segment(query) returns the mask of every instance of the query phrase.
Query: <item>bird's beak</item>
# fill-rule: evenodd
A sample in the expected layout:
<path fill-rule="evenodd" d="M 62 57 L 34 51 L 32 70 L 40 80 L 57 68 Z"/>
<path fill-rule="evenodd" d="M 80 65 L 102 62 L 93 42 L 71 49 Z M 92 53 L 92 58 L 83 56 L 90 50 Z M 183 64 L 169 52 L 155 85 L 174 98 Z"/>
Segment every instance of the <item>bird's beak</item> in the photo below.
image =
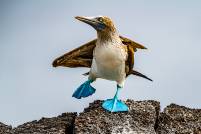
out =
<path fill-rule="evenodd" d="M 78 16 L 74 17 L 78 20 L 79 20 L 86 23 L 90 25 L 96 25 L 97 23 L 96 19 L 91 17 L 87 17 Z"/>
<path fill-rule="evenodd" d="M 101 30 L 105 28 L 105 24 L 99 21 L 94 17 L 89 17 L 78 16 L 74 17 L 78 20 L 79 20 L 90 25 L 96 29 L 97 30 Z"/>

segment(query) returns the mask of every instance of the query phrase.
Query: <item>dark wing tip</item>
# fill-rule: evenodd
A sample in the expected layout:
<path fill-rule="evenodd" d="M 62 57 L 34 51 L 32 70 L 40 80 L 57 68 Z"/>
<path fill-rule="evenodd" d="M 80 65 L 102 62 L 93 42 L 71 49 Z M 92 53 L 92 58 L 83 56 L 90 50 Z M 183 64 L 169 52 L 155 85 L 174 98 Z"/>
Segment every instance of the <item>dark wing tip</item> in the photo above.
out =
<path fill-rule="evenodd" d="M 144 45 L 142 49 L 149 49 L 146 47 Z"/>
<path fill-rule="evenodd" d="M 131 44 L 134 48 L 141 49 L 149 49 L 145 47 L 145 46 L 138 43 L 132 40 L 122 36 L 119 36 L 121 39 L 123 43 L 127 44 Z"/>
<path fill-rule="evenodd" d="M 57 67 L 58 66 L 57 61 L 58 60 L 54 60 L 52 63 L 53 68 L 54 67 Z"/>

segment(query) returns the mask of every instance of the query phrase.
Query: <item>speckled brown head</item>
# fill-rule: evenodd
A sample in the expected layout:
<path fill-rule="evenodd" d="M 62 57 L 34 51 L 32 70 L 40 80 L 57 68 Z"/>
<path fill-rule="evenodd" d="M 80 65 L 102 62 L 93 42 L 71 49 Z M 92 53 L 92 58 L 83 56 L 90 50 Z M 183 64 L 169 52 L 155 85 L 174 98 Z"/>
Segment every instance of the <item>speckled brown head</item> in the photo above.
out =
<path fill-rule="evenodd" d="M 90 25 L 98 31 L 96 32 L 104 32 L 102 33 L 111 32 L 116 32 L 115 26 L 114 25 L 112 21 L 109 17 L 104 16 L 90 17 L 76 16 L 75 18 Z"/>

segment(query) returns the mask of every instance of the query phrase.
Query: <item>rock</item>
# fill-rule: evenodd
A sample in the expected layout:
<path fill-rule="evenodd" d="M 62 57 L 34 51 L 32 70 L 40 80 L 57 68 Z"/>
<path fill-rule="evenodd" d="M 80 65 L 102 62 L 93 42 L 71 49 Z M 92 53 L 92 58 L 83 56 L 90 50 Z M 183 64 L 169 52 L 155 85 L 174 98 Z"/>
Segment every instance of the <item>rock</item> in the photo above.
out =
<path fill-rule="evenodd" d="M 73 130 L 73 126 L 74 120 L 76 116 L 76 113 L 63 113 L 63 114 L 57 117 L 49 118 L 43 118 L 38 121 L 34 120 L 36 121 L 29 122 L 19 126 L 18 127 L 13 129 L 12 132 L 15 134 L 71 134 Z"/>
<path fill-rule="evenodd" d="M 155 134 L 155 127 L 160 108 L 159 102 L 155 101 L 137 101 L 127 100 L 126 103 L 129 107 L 129 112 L 113 113 L 106 111 L 101 107 L 102 101 L 94 101 L 96 102 L 90 104 L 89 108 L 86 108 L 83 113 L 79 113 L 81 114 L 75 119 L 75 133 L 78 134 L 119 134 L 117 133 L 124 134 Z"/>
<path fill-rule="evenodd" d="M 201 134 L 201 109 L 192 109 L 174 104 L 171 104 L 164 109 L 164 110 L 165 111 L 160 114 L 159 119 L 157 131 L 158 134 Z"/>
<path fill-rule="evenodd" d="M 129 112 L 112 113 L 105 110 L 101 107 L 103 101 L 97 100 L 90 104 L 88 108 L 84 109 L 84 111 L 78 117 L 76 113 L 64 113 L 57 117 L 47 118 L 43 118 L 38 121 L 34 121 L 28 122 L 17 127 L 13 129 L 11 126 L 8 126 L 0 122 L 0 134 L 201 134 L 201 109 L 192 109 L 174 104 L 171 104 L 165 108 L 163 112 L 160 112 L 160 103 L 156 101 L 138 101 L 128 100 L 125 102 L 129 107 Z"/>
<path fill-rule="evenodd" d="M 8 126 L 0 122 L 0 134 L 11 134 L 12 127 L 10 126 Z"/>

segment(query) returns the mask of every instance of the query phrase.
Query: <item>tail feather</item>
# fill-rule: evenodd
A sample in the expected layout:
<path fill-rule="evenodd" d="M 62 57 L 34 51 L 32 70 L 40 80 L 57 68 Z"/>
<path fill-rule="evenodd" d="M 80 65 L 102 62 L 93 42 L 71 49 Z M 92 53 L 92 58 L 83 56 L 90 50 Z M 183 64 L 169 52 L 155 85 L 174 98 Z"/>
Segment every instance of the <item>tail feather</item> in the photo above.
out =
<path fill-rule="evenodd" d="M 150 81 L 154 81 L 153 80 L 149 78 L 145 75 L 141 73 L 134 70 L 133 70 L 129 73 L 143 78 L 144 78 Z"/>

